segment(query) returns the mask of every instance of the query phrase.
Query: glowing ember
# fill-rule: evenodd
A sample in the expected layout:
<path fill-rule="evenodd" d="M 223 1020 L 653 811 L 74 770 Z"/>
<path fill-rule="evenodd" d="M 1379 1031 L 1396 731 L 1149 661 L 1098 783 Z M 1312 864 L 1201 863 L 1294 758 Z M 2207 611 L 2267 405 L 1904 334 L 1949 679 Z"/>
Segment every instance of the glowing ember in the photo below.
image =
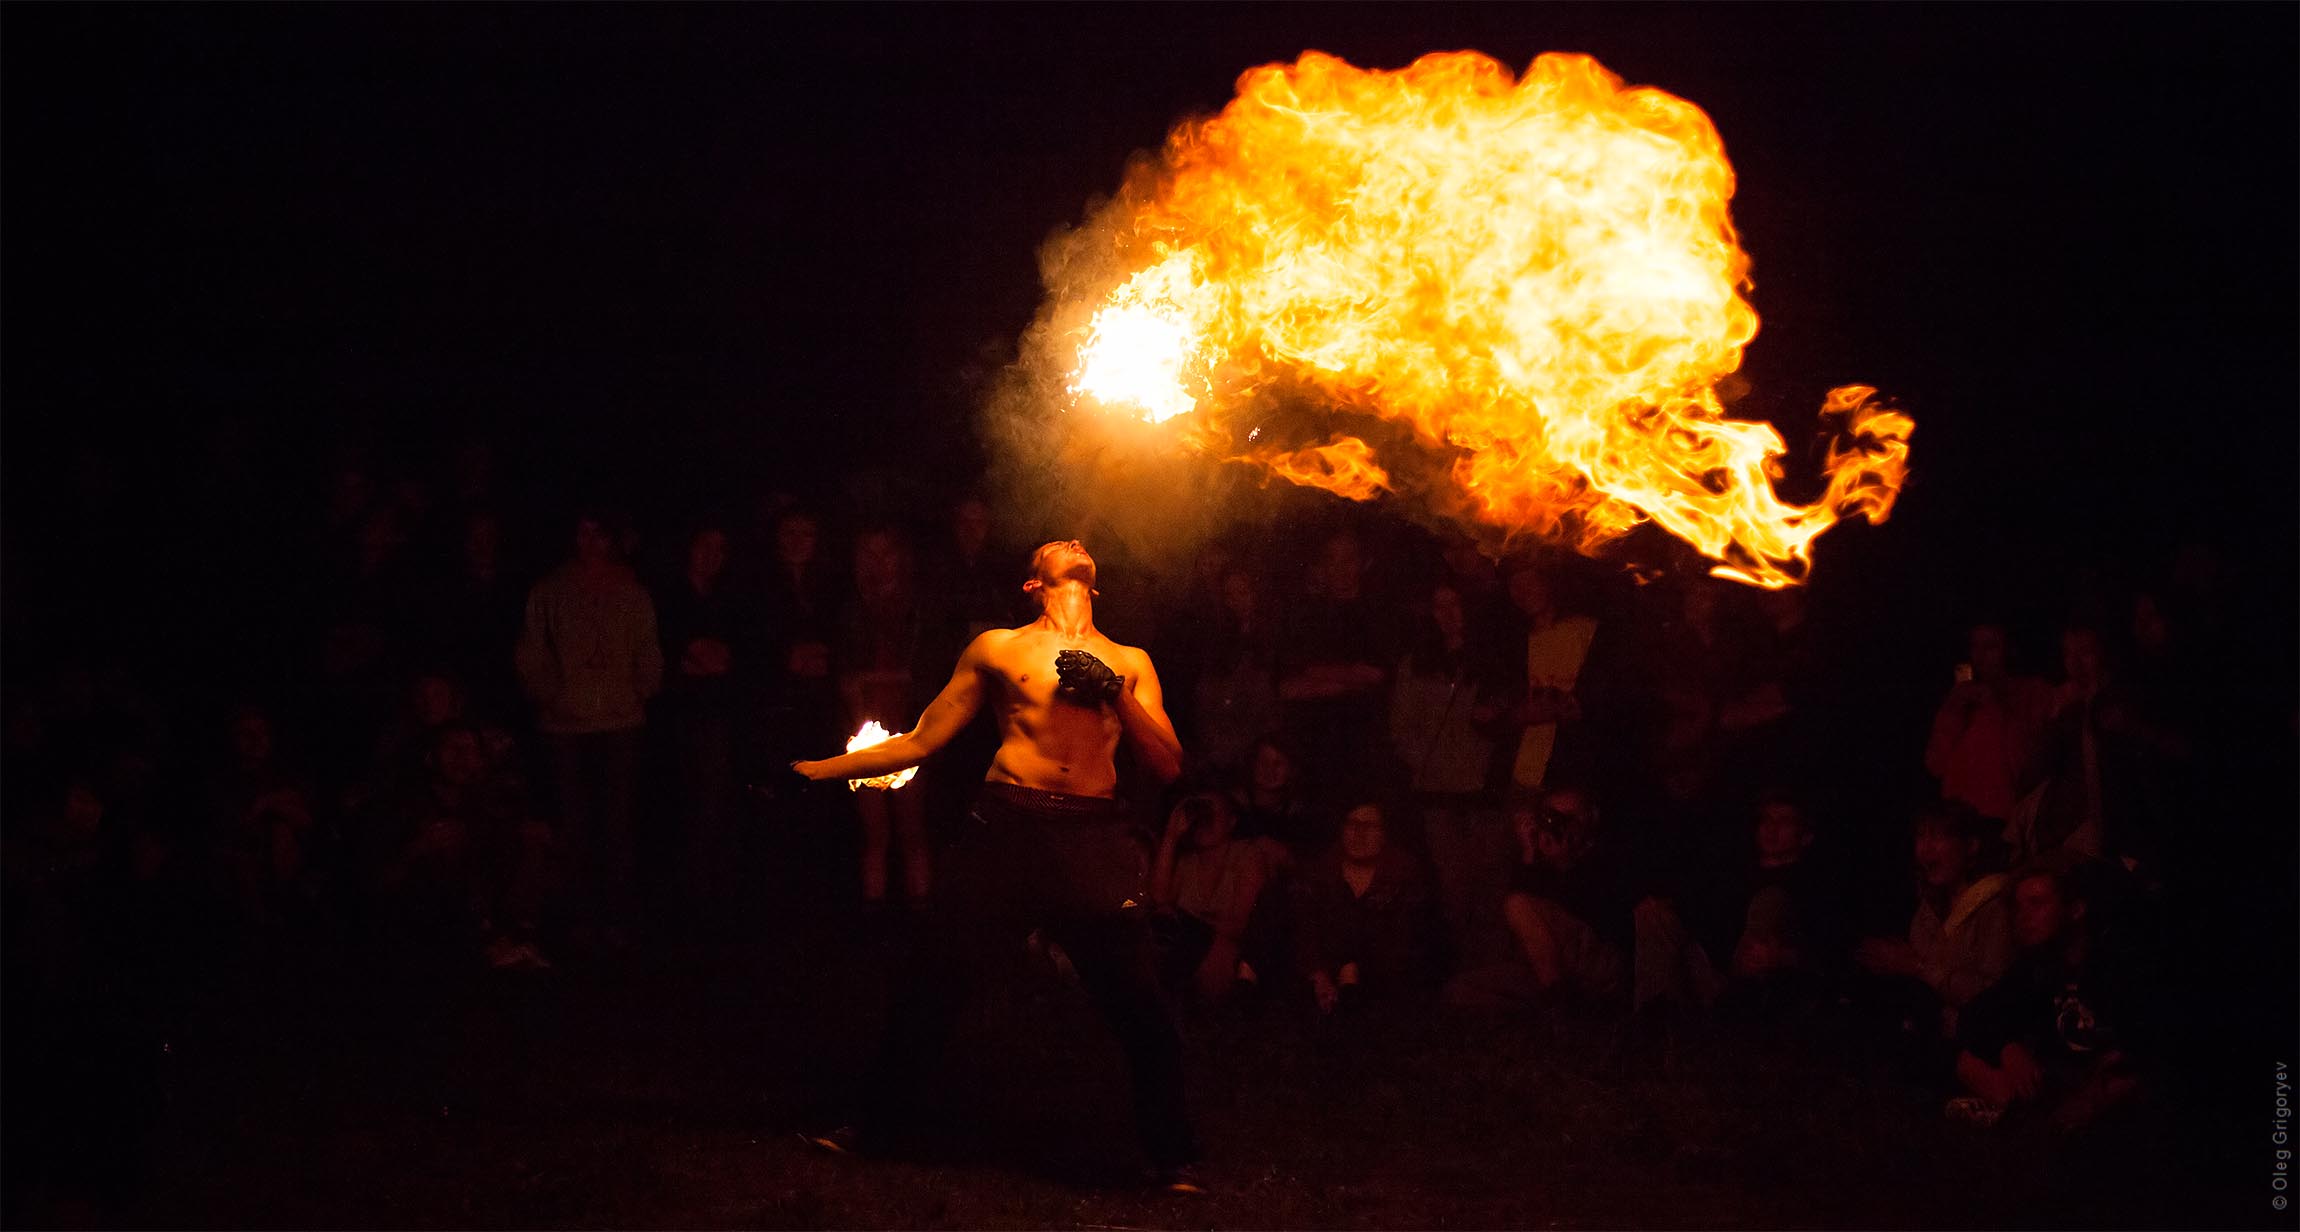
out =
<path fill-rule="evenodd" d="M 864 779 L 849 779 L 850 790 L 869 788 L 893 790 L 903 787 L 917 774 L 917 766 L 890 774 Z M 883 743 L 893 737 L 877 720 L 868 720 L 847 743 L 845 751 L 850 752 Z"/>
<path fill-rule="evenodd" d="M 1461 520 L 1572 541 L 1587 551 L 1651 519 L 1720 563 L 1713 572 L 1771 588 L 1801 579 L 1813 538 L 1849 513 L 1884 521 L 1905 475 L 1910 419 L 1875 405 L 1865 386 L 1833 390 L 1822 412 L 1838 433 L 1821 499 L 1808 507 L 1783 502 L 1771 488 L 1786 446 L 1770 425 L 1726 419 L 1713 387 L 1737 368 L 1758 324 L 1728 207 L 1735 180 L 1716 130 L 1699 107 L 1654 88 L 1631 89 L 1586 55 L 1544 54 L 1520 80 L 1478 53 L 1433 54 L 1398 72 L 1367 71 L 1315 52 L 1246 73 L 1222 114 L 1176 128 L 1157 163 L 1138 166 L 1115 201 L 1048 252 L 1049 321 L 1078 341 L 1072 397 L 1160 423 L 1192 411 L 1183 440 L 1358 499 L 1406 486 L 1398 450 L 1426 453 L 1414 495 Z M 1311 449 L 1245 434 L 1254 413 L 1291 389 L 1334 411 L 1386 420 L 1401 429 L 1378 465 L 1374 445 L 1336 430 Z"/>

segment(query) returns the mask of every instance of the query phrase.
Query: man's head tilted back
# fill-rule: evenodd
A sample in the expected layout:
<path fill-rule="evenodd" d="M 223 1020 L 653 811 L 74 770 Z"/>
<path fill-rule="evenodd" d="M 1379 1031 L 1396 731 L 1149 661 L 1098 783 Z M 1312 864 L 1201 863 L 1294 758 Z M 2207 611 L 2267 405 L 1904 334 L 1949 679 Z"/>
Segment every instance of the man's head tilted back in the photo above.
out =
<path fill-rule="evenodd" d="M 1072 539 L 1047 542 L 1036 549 L 1030 560 L 1030 575 L 1024 584 L 1024 591 L 1042 602 L 1048 589 L 1068 581 L 1080 581 L 1087 587 L 1089 594 L 1095 594 L 1096 564 L 1079 540 Z"/>

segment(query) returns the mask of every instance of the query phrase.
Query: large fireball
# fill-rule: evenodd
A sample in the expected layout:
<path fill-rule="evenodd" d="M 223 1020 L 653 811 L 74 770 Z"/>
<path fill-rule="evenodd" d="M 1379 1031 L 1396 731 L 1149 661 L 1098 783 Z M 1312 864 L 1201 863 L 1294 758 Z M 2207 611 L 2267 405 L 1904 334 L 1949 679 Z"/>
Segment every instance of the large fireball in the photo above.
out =
<path fill-rule="evenodd" d="M 1802 578 L 1813 538 L 1849 513 L 1883 521 L 1905 475 L 1910 419 L 1875 405 L 1866 386 L 1833 390 L 1822 411 L 1838 432 L 1819 501 L 1787 504 L 1773 490 L 1785 444 L 1769 424 L 1727 419 L 1714 387 L 1737 368 L 1758 324 L 1728 207 L 1735 179 L 1714 126 L 1697 106 L 1654 88 L 1630 88 L 1587 55 L 1545 54 L 1520 78 L 1475 52 L 1431 55 L 1398 72 L 1364 71 L 1328 55 L 1308 52 L 1297 63 L 1250 70 L 1221 114 L 1176 128 L 1158 159 L 1137 165 L 1118 197 L 1047 251 L 1050 332 L 1070 349 L 1068 393 L 1078 403 L 1169 425 L 1190 446 L 1360 499 L 1386 489 L 1461 521 L 1595 547 L 1650 519 L 1717 561 L 1715 573 L 1770 587 Z M 1321 428 L 1307 437 L 1251 431 L 1278 405 L 1320 407 Z"/>

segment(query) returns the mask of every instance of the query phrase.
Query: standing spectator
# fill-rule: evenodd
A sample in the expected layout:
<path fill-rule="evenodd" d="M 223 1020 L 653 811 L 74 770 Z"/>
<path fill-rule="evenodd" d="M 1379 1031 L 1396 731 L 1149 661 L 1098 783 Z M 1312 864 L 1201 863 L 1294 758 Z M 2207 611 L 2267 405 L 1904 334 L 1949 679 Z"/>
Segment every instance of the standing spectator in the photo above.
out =
<path fill-rule="evenodd" d="M 772 765 L 781 766 L 795 750 L 816 748 L 840 738 L 837 687 L 832 672 L 832 645 L 837 612 L 832 580 L 820 554 L 820 520 L 802 508 L 783 509 L 772 524 L 772 559 L 762 576 L 758 596 L 762 660 L 757 677 L 762 692 L 763 738 Z"/>
<path fill-rule="evenodd" d="M 2161 774 L 2163 754 L 2176 746 L 2175 739 L 2151 722 L 2109 668 L 2104 642 L 2097 629 L 2081 624 L 2066 628 L 2062 638 L 2064 681 L 2055 691 L 2038 758 L 2042 781 L 2028 828 L 2017 836 L 2023 851 L 2036 855 L 2064 849 L 2081 857 L 2120 860 L 2130 869 L 2154 858 L 2155 837 L 2151 806 L 2160 796 L 2155 776 Z"/>
<path fill-rule="evenodd" d="M 510 715 L 517 696 L 517 680 L 503 662 L 503 647 L 515 643 L 523 616 L 523 599 L 504 563 L 503 520 L 491 511 L 475 510 L 466 514 L 446 573 L 427 586 L 424 601 L 425 642 L 428 653 L 451 670 L 475 696 L 481 711 L 499 717 Z"/>
<path fill-rule="evenodd" d="M 1389 716 L 1389 737 L 1416 796 L 1457 805 L 1484 794 L 1496 749 L 1485 729 L 1502 711 L 1489 684 L 1480 678 L 1478 657 L 1472 644 L 1463 595 L 1449 583 L 1440 582 L 1430 593 L 1415 640 L 1397 669 Z"/>
<path fill-rule="evenodd" d="M 1019 562 L 1003 561 L 993 546 L 993 515 L 987 500 L 971 494 L 961 497 L 950 509 L 950 537 L 946 551 L 933 555 L 926 590 L 943 625 L 940 651 L 954 658 L 973 638 L 990 629 L 1011 627 L 1019 622 L 1014 578 L 1022 571 Z"/>
<path fill-rule="evenodd" d="M 1512 716 L 1519 729 L 1510 780 L 1521 790 L 1536 790 L 1549 780 L 1553 761 L 1557 761 L 1561 742 L 1570 742 L 1585 712 L 1576 689 L 1597 630 L 1597 622 L 1589 616 L 1565 612 L 1539 562 L 1521 557 L 1507 572 L 1507 593 L 1517 616 L 1523 623 L 1523 645 L 1510 647 L 1512 660 L 1522 648 L 1522 691 Z"/>
<path fill-rule="evenodd" d="M 1968 659 L 1957 668 L 1956 679 L 1936 714 L 1926 753 L 1926 769 L 1940 782 L 1942 798 L 1966 804 L 1982 816 L 2003 823 L 2011 819 L 2020 793 L 2020 778 L 2033 755 L 2051 704 L 2049 688 L 2041 681 L 2011 673 L 2007 632 L 2002 625 L 1986 621 L 1974 624 L 1968 632 Z"/>
<path fill-rule="evenodd" d="M 1440 903 L 1452 938 L 1460 943 L 1481 886 L 1480 871 L 1500 871 L 1508 846 L 1503 824 L 1484 799 L 1497 749 L 1488 731 L 1504 709 L 1480 671 L 1463 595 L 1451 581 L 1441 581 L 1432 589 L 1417 635 L 1396 673 L 1390 709 L 1390 737 L 1420 811 L 1428 851 L 1436 871 Z"/>
<path fill-rule="evenodd" d="M 1995 824 L 1962 803 L 1944 801 L 1920 808 L 1914 825 L 1914 851 L 1919 900 L 1905 939 L 1870 938 L 1857 951 L 1861 965 L 1880 975 L 1922 982 L 1938 1010 L 1924 1034 L 1954 1036 L 1959 1009 L 2000 978 L 2012 956 L 2010 881 L 2005 873 L 1987 871 L 1987 859 L 1997 842 Z"/>
<path fill-rule="evenodd" d="M 874 720 L 890 733 L 904 731 L 924 707 L 921 694 L 941 683 L 931 677 L 940 652 L 929 636 L 933 624 L 918 603 L 907 546 L 893 530 L 881 528 L 864 532 L 854 543 L 855 596 L 843 612 L 839 684 L 850 732 Z M 863 835 L 860 881 L 865 908 L 883 906 L 888 896 L 890 854 L 900 856 L 906 902 L 923 907 L 930 888 L 929 849 L 926 830 L 926 797 L 929 775 L 924 771 L 900 791 L 867 790 L 853 793 Z"/>
<path fill-rule="evenodd" d="M 1257 739 L 1276 729 L 1281 719 L 1276 680 L 1277 641 L 1272 614 L 1266 608 L 1260 584 L 1251 572 L 1239 567 L 1226 572 L 1220 583 L 1219 615 L 1206 635 L 1197 639 L 1192 660 L 1191 752 L 1205 767 L 1220 772 L 1235 770 L 1252 752 Z"/>
<path fill-rule="evenodd" d="M 1338 844 L 1296 877 L 1291 925 L 1298 969 L 1306 974 L 1317 1007 L 1323 1014 L 1361 998 L 1390 998 L 1414 994 L 1428 987 L 1434 973 L 1429 915 L 1431 904 L 1428 881 L 1412 855 L 1386 840 L 1388 824 L 1383 806 L 1369 801 L 1347 812 Z"/>
<path fill-rule="evenodd" d="M 1311 575 L 1312 592 L 1294 613 L 1279 648 L 1279 695 L 1285 708 L 1286 730 L 1298 745 L 1306 778 L 1322 794 L 1340 791 L 1377 777 L 1372 755 L 1386 746 L 1382 738 L 1385 689 L 1399 652 L 1386 609 L 1363 590 L 1365 565 L 1358 537 L 1343 531 L 1326 539 Z"/>
<path fill-rule="evenodd" d="M 635 918 L 632 813 L 645 704 L 659 689 L 664 671 L 654 604 L 622 557 L 619 519 L 596 511 L 576 519 L 573 559 L 538 582 L 530 593 L 515 660 L 524 687 L 537 708 L 557 790 L 562 842 L 579 856 L 600 941 L 610 949 L 626 948 Z"/>
<path fill-rule="evenodd" d="M 660 708 L 670 729 L 683 824 L 679 851 L 684 904 L 700 919 L 716 920 L 731 901 L 736 860 L 734 805 L 737 641 L 742 623 L 728 579 L 728 536 L 722 528 L 707 525 L 689 537 L 680 575 L 665 589 L 661 623 L 664 660 L 670 667 Z"/>

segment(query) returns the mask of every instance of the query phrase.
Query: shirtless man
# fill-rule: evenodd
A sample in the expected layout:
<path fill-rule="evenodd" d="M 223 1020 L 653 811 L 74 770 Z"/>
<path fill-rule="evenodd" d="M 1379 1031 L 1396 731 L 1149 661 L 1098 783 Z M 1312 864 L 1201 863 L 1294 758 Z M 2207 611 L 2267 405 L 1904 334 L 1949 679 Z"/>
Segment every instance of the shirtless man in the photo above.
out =
<path fill-rule="evenodd" d="M 870 1081 L 861 1135 L 849 1128 L 810 1138 L 819 1145 L 841 1150 L 900 1126 L 947 1043 L 976 974 L 1015 952 L 1033 928 L 1062 946 L 1130 1061 L 1137 1128 L 1162 1185 L 1195 1193 L 1193 1166 L 1198 1150 L 1183 1107 L 1179 1038 L 1158 984 L 1148 919 L 1147 852 L 1117 791 L 1115 752 L 1122 738 L 1161 783 L 1179 775 L 1182 756 L 1148 654 L 1105 638 L 1092 624 L 1095 562 L 1075 540 L 1050 542 L 1035 551 L 1024 590 L 1040 602 L 1041 616 L 1025 627 L 985 631 L 964 650 L 952 677 L 910 732 L 837 758 L 794 762 L 791 769 L 816 781 L 878 777 L 918 765 L 962 731 L 986 700 L 997 716 L 1002 739 L 970 819 L 933 890 L 938 919 L 919 955 L 920 963 L 891 1012 L 888 1037 Z"/>

